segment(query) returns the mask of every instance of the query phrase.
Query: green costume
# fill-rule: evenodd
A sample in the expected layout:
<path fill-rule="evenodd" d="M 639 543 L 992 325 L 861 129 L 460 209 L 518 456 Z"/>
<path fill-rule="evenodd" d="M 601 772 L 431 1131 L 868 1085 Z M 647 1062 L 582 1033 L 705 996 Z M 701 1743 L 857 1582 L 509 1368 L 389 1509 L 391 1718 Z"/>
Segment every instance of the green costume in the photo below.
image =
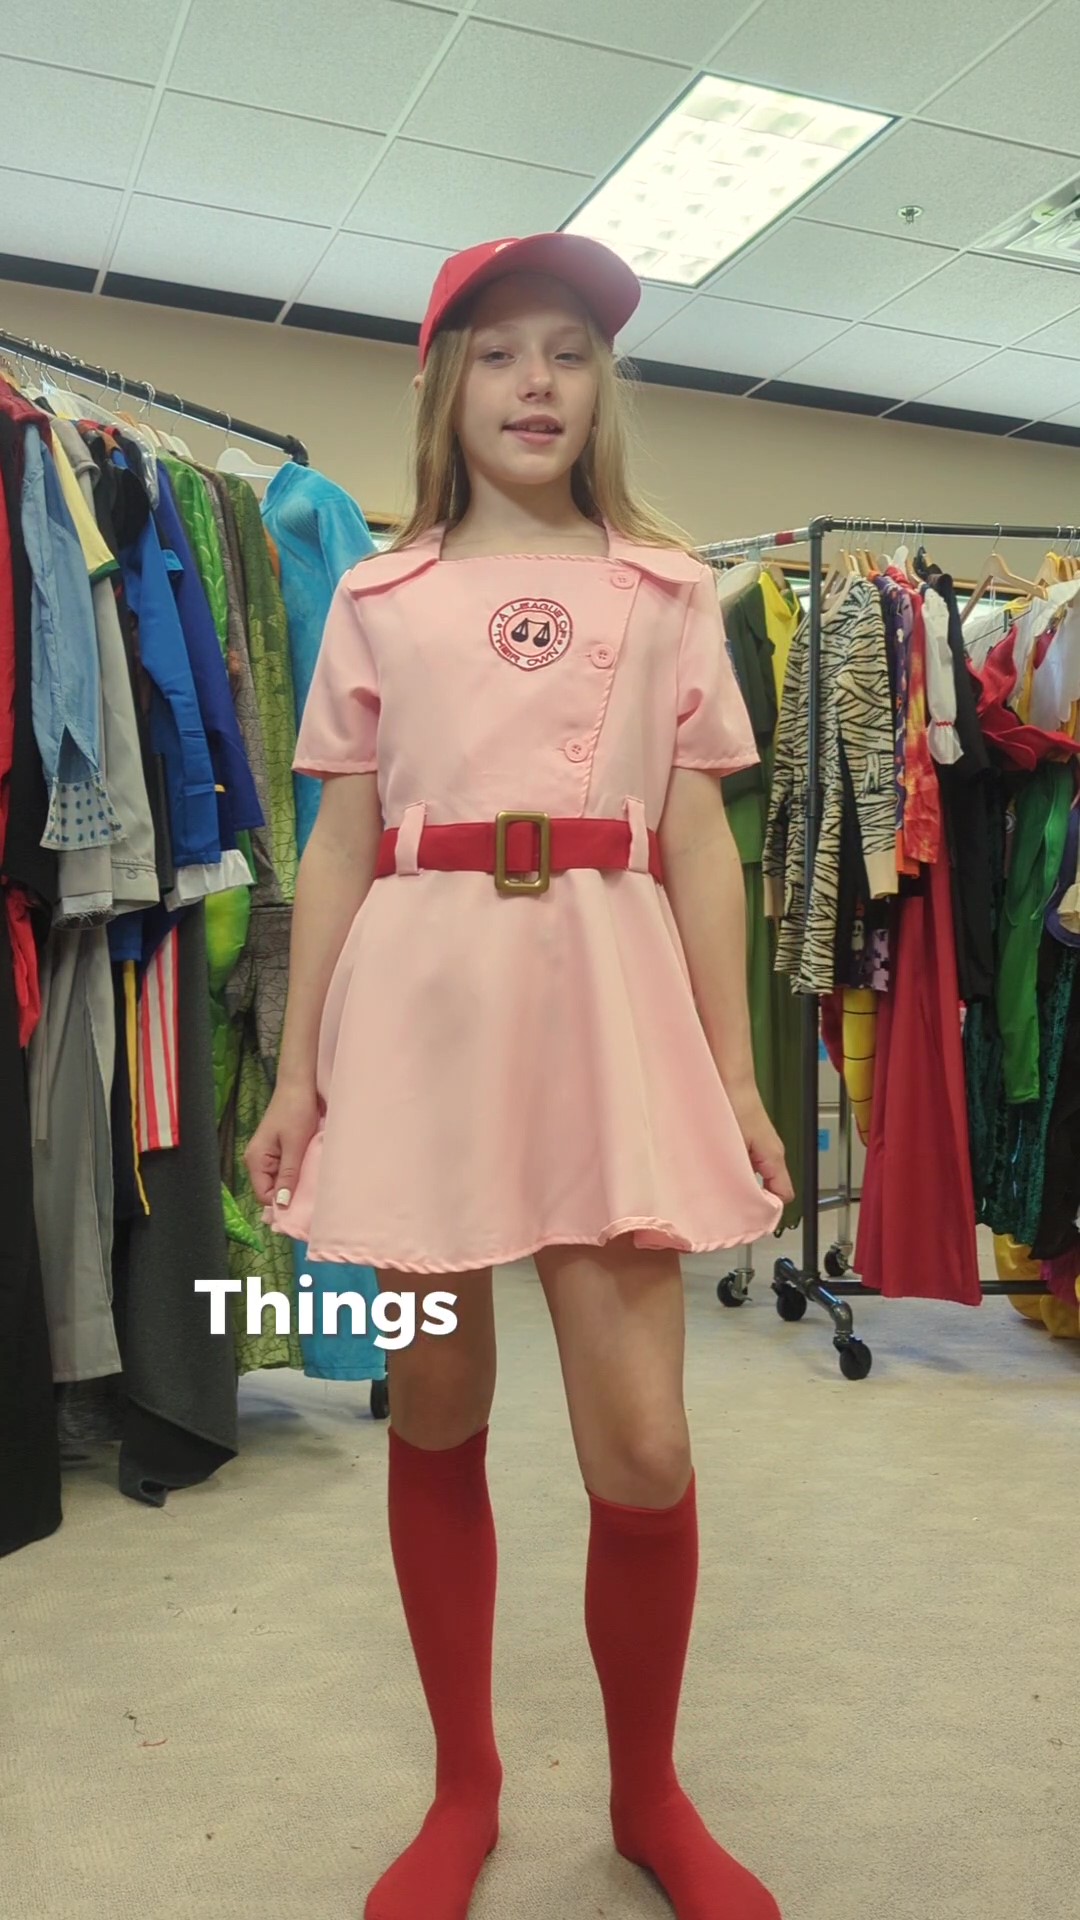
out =
<path fill-rule="evenodd" d="M 1039 953 L 1045 914 L 1061 869 L 1073 790 L 1072 768 L 1045 760 L 1029 777 L 1016 800 L 1015 823 L 999 941 L 996 989 L 997 1018 L 1002 1039 L 1005 1094 L 1010 1103 L 1022 1104 L 1040 1098 L 1039 1025 L 1036 990 Z M 1029 1236 L 1017 1235 L 1026 1244 Z"/>
<path fill-rule="evenodd" d="M 178 509 L 190 542 L 224 656 L 227 652 L 229 608 L 224 556 L 207 483 L 200 471 L 189 463 L 163 454 L 158 457 L 169 475 Z"/>
<path fill-rule="evenodd" d="M 264 1291 L 279 1290 L 292 1304 L 290 1335 L 277 1335 L 272 1311 L 264 1311 L 262 1333 L 247 1333 L 245 1293 L 232 1299 L 237 1371 L 285 1366 L 302 1369 L 303 1356 L 297 1324 L 295 1270 L 292 1242 L 268 1231 L 242 1156 L 266 1110 L 274 1083 L 285 999 L 290 917 L 298 862 L 291 762 L 295 748 L 295 720 L 287 621 L 255 495 L 237 476 L 204 473 L 171 459 L 168 470 L 229 670 L 244 741 L 266 819 L 265 827 L 239 837 L 255 884 L 210 896 L 205 904 L 215 1093 L 231 1278 L 259 1274 Z"/>

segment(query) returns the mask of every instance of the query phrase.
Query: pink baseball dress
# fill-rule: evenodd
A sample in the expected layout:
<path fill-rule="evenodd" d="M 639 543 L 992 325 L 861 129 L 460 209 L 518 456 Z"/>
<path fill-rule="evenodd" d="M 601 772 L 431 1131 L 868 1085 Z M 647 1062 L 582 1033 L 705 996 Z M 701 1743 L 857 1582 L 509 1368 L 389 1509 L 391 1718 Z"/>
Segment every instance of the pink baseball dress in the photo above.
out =
<path fill-rule="evenodd" d="M 635 545 L 610 532 L 608 556 L 441 557 L 443 527 L 406 549 L 361 561 L 338 585 L 299 732 L 294 768 L 312 775 L 377 772 L 384 824 L 398 830 L 394 874 L 375 881 L 347 936 L 327 992 L 317 1053 L 318 1123 L 289 1206 L 265 1209 L 273 1228 L 308 1242 L 310 1258 L 416 1273 L 456 1273 L 523 1257 L 549 1244 L 600 1244 L 629 1233 L 639 1245 L 695 1252 L 741 1244 L 772 1232 L 782 1207 L 759 1186 L 701 1026 L 668 897 L 649 872 L 649 830 L 658 827 L 673 766 L 722 774 L 753 764 L 757 752 L 727 651 L 711 572 L 686 552 Z M 629 864 L 623 872 L 581 868 L 554 874 L 546 894 L 503 896 L 488 873 L 417 868 L 424 825 L 489 821 L 506 809 L 629 823 Z"/>

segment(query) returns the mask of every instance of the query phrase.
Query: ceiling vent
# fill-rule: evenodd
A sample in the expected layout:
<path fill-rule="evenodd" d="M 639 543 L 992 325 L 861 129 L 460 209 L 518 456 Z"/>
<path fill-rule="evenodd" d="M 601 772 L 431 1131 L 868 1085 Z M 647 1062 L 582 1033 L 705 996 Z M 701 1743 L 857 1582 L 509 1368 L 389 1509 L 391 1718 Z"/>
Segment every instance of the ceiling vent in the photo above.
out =
<path fill-rule="evenodd" d="M 1044 265 L 1051 265 L 1080 270 L 1080 180 L 1007 222 L 980 245 L 978 251 L 995 253 Z"/>

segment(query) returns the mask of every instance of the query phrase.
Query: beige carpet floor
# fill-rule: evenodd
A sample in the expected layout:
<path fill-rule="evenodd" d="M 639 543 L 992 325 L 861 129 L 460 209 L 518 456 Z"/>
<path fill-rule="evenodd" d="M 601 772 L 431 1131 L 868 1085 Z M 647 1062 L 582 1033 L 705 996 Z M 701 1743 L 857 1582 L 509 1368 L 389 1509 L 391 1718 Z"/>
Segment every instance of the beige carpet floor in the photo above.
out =
<path fill-rule="evenodd" d="M 683 1778 L 715 1830 L 775 1888 L 786 1920 L 1076 1920 L 1080 1856 L 1080 1347 L 1053 1342 L 997 1301 L 977 1310 L 860 1302 L 857 1318 L 877 1357 L 869 1382 L 842 1381 L 822 1315 L 782 1325 L 764 1279 L 740 1312 L 717 1305 L 718 1260 L 690 1262 L 688 1396 L 701 1494 L 702 1584 L 678 1746 Z M 61 1532 L 0 1564 L 0 1914 L 21 1920 L 358 1920 L 366 1886 L 413 1831 L 426 1805 L 431 1746 L 384 1543 L 385 1428 L 368 1417 L 367 1390 L 271 1373 L 242 1386 L 242 1457 L 212 1483 L 151 1511 L 119 1497 L 109 1455 L 70 1473 Z M 497 1719 L 507 1773 L 503 1839 L 473 1901 L 473 1920 L 664 1920 L 668 1903 L 609 1847 L 600 1706 L 580 1620 L 587 1513 L 567 1431 L 552 1335 L 531 1268 L 500 1275 L 501 1372 L 489 1460 L 501 1549 Z"/>

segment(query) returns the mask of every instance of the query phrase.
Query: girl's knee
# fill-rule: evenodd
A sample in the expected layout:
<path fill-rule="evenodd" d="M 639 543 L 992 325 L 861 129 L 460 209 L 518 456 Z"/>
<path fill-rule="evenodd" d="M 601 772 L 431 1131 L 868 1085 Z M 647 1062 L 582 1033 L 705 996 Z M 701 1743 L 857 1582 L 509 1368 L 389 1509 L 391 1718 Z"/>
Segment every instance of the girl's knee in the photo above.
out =
<path fill-rule="evenodd" d="M 643 1424 L 620 1436 L 608 1447 L 587 1476 L 589 1491 L 618 1504 L 656 1508 L 675 1506 L 686 1490 L 693 1470 L 689 1437 Z"/>
<path fill-rule="evenodd" d="M 442 1448 L 458 1445 L 488 1423 L 494 1387 L 494 1370 L 489 1354 L 466 1343 L 453 1347 L 454 1334 L 438 1339 L 427 1338 L 388 1354 L 389 1392 L 392 1424 L 403 1437 L 422 1447 Z"/>

